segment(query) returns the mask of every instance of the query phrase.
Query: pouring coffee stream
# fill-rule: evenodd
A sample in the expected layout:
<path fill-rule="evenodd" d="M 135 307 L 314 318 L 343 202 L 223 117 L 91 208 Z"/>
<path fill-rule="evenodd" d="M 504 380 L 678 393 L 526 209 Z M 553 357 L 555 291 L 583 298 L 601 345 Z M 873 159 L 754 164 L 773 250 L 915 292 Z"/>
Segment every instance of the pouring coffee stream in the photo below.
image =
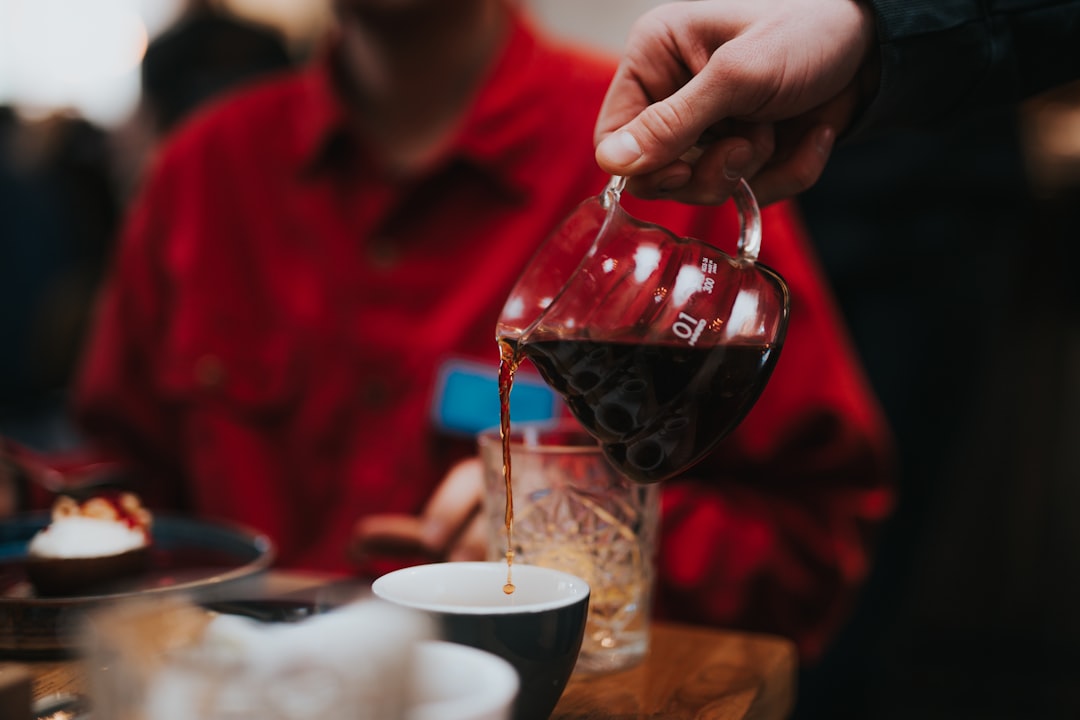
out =
<path fill-rule="evenodd" d="M 761 214 L 750 187 L 742 180 L 732 195 L 740 224 L 735 256 L 699 240 L 679 236 L 662 227 L 630 216 L 619 203 L 626 179 L 614 176 L 601 194 L 584 200 L 539 248 L 508 297 L 495 331 L 500 350 L 500 420 L 507 499 L 506 514 L 508 578 L 506 592 L 512 592 L 513 520 L 510 443 L 510 394 L 515 370 L 527 357 L 548 385 L 562 396 L 570 411 L 597 440 L 608 460 L 627 477 L 639 483 L 657 483 L 685 471 L 709 453 L 749 412 L 767 382 L 783 345 L 790 309 L 790 293 L 779 274 L 757 261 L 761 246 Z"/>

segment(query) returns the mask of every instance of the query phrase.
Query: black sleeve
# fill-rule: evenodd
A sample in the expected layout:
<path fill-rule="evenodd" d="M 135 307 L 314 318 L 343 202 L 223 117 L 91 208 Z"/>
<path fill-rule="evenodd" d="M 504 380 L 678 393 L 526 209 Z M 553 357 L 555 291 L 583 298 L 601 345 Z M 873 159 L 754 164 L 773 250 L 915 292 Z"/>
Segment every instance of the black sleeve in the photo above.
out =
<path fill-rule="evenodd" d="M 872 128 L 931 124 L 973 111 L 1014 103 L 1045 90 L 1080 78 L 1080 0 L 868 0 L 876 14 L 880 67 L 879 91 L 856 126 L 856 133 Z"/>

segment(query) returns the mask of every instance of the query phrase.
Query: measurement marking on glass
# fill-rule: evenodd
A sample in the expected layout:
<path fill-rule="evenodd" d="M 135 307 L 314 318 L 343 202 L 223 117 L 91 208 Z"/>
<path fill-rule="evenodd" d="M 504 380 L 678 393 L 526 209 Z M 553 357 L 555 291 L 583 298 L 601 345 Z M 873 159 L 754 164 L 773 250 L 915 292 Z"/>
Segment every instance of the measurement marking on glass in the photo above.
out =
<path fill-rule="evenodd" d="M 686 340 L 690 346 L 695 345 L 706 325 L 705 319 L 697 319 L 684 312 L 681 312 L 677 321 L 672 326 L 672 331 L 680 338 Z"/>

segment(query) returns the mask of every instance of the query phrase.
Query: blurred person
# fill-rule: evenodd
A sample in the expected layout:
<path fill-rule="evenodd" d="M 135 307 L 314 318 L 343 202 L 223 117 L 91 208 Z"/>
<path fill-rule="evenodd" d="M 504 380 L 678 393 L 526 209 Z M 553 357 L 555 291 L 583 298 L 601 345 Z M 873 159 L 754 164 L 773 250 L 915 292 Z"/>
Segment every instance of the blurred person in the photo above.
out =
<path fill-rule="evenodd" d="M 92 299 L 119 226 L 121 212 L 106 131 L 81 117 L 58 114 L 34 121 L 22 118 L 11 108 L 0 109 L 0 325 L 4 332 L 4 352 L 0 354 L 0 433 L 43 450 L 61 450 L 80 442 L 69 423 L 67 395 Z"/>
<path fill-rule="evenodd" d="M 267 533 L 278 544 L 280 566 L 375 575 L 419 560 L 481 558 L 480 483 L 474 433 L 497 423 L 495 324 L 504 300 L 537 246 L 581 200 L 602 190 L 608 178 L 593 162 L 592 126 L 617 61 L 543 34 L 514 2 L 503 0 L 338 1 L 336 28 L 310 66 L 226 97 L 184 123 L 162 148 L 130 215 L 82 368 L 77 410 L 82 426 L 102 451 L 124 459 L 147 504 L 242 523 Z M 783 354 L 755 409 L 707 461 L 665 485 L 657 615 L 684 621 L 777 632 L 795 639 L 805 658 L 813 658 L 841 619 L 867 567 L 872 536 L 890 507 L 891 441 L 792 207 L 781 202 L 763 212 L 763 261 L 784 276 L 792 291 L 792 315 Z M 737 224 L 733 207 L 705 208 L 628 200 L 628 212 L 734 252 Z"/>
<path fill-rule="evenodd" d="M 289 69 L 294 63 L 289 48 L 281 34 L 275 29 L 236 17 L 211 2 L 194 2 L 180 18 L 149 43 L 140 68 L 140 99 L 133 115 L 116 133 L 115 141 L 126 198 L 136 191 L 144 168 L 151 161 L 156 148 L 175 126 L 204 104 L 227 90 L 272 73 Z"/>
<path fill-rule="evenodd" d="M 218 95 L 234 87 L 291 67 L 292 59 L 284 38 L 276 29 L 236 17 L 222 10 L 196 4 L 194 8 L 150 42 L 140 68 L 142 98 L 146 101 L 154 130 L 160 136 L 165 135 L 193 111 Z"/>
<path fill-rule="evenodd" d="M 206 2 L 193 2 L 188 12 L 150 43 L 142 65 L 141 102 L 130 122 L 118 128 L 102 128 L 81 117 L 59 113 L 41 120 L 25 120 L 9 107 L 0 108 L 0 291 L 0 323 L 5 329 L 6 350 L 0 357 L 0 435 L 41 452 L 77 452 L 82 440 L 70 421 L 68 387 L 85 331 L 88 313 L 118 232 L 121 213 L 155 147 L 173 126 L 210 98 L 232 86 L 291 65 L 288 49 L 277 31 L 235 18 Z"/>
<path fill-rule="evenodd" d="M 596 123 L 597 161 L 609 173 L 632 176 L 627 188 L 643 197 L 667 197 L 695 203 L 717 203 L 725 200 L 740 177 L 746 178 L 763 204 L 794 195 L 812 185 L 820 175 L 838 137 L 875 127 L 924 125 L 975 108 L 1016 101 L 1080 77 L 1080 0 L 1027 0 L 978 3 L 961 0 L 914 5 L 901 0 L 782 0 L 706 0 L 665 4 L 643 15 L 635 24 Z"/>

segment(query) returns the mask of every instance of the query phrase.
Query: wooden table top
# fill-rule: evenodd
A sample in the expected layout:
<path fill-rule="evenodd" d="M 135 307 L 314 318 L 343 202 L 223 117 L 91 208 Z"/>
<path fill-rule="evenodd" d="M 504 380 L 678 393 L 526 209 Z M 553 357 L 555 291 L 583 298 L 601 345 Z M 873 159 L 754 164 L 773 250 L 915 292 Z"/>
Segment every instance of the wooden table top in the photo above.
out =
<path fill-rule="evenodd" d="M 550 720 L 641 720 L 662 718 L 673 720 L 780 720 L 790 715 L 795 695 L 796 656 L 793 644 L 781 638 L 660 622 L 653 624 L 649 654 L 640 665 L 621 672 L 572 678 Z M 85 673 L 77 660 L 25 662 L 33 677 L 32 697 L 36 700 L 52 695 L 84 692 L 86 684 Z"/>
<path fill-rule="evenodd" d="M 661 718 L 675 720 L 769 720 L 787 718 L 794 704 L 796 663 L 794 645 L 780 638 L 656 622 L 652 629 L 649 654 L 642 664 L 628 670 L 604 675 L 573 677 L 552 716 L 552 720 L 620 720 Z"/>

